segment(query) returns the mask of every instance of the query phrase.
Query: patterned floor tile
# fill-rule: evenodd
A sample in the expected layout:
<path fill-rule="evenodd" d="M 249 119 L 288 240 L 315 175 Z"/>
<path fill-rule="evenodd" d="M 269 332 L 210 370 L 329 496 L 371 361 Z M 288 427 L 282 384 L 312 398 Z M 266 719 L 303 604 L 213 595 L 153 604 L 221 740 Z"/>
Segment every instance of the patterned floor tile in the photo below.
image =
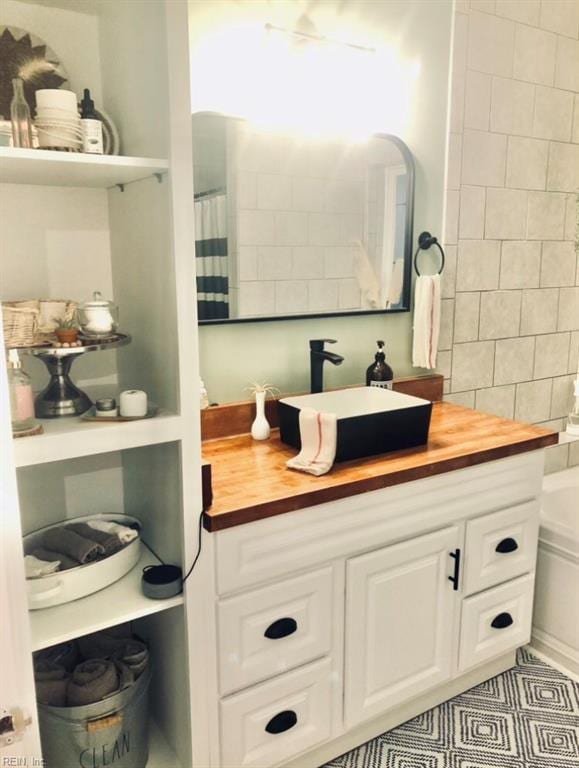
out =
<path fill-rule="evenodd" d="M 579 684 L 535 657 L 526 648 L 518 652 L 518 665 L 504 674 L 494 678 L 333 760 L 322 768 L 579 768 Z"/>

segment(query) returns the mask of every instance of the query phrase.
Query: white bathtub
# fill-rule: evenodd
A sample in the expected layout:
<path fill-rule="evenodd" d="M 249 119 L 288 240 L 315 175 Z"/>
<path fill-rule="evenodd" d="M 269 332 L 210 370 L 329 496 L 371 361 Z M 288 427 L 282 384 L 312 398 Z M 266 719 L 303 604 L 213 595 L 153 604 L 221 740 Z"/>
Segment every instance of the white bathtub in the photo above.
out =
<path fill-rule="evenodd" d="M 579 466 L 546 476 L 544 480 L 533 623 L 533 646 L 573 673 L 579 675 Z"/>

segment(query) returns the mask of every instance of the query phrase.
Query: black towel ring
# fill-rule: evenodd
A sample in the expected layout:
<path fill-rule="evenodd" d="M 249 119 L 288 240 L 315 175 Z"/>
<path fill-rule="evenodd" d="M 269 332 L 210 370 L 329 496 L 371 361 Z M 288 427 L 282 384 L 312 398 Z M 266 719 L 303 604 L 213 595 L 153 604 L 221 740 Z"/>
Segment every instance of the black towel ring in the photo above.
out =
<path fill-rule="evenodd" d="M 414 256 L 414 268 L 417 275 L 420 276 L 420 274 L 417 263 L 418 256 L 421 250 L 428 250 L 431 246 L 436 245 L 440 252 L 441 258 L 441 265 L 438 274 L 442 274 L 445 264 L 445 255 L 442 247 L 435 236 L 424 230 L 418 237 L 418 246 Z"/>

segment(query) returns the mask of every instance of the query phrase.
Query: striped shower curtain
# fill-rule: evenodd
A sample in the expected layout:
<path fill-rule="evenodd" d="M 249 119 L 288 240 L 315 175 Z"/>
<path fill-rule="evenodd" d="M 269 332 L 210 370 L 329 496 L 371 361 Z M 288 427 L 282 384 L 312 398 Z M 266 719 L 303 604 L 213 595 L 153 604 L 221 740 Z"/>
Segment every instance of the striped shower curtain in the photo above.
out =
<path fill-rule="evenodd" d="M 226 194 L 220 191 L 202 195 L 194 202 L 196 239 L 195 246 L 196 261 L 198 316 L 199 320 L 224 319 L 229 318 L 229 283 Z"/>

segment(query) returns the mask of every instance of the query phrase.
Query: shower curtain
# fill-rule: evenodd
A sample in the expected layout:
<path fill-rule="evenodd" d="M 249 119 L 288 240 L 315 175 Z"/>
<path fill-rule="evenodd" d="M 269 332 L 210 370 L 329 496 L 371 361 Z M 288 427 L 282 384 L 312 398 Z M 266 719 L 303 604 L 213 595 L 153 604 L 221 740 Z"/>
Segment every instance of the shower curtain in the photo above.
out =
<path fill-rule="evenodd" d="M 229 281 L 227 225 L 226 194 L 219 189 L 196 196 L 194 205 L 196 240 L 195 244 L 198 315 L 199 320 L 224 319 L 229 318 Z"/>

